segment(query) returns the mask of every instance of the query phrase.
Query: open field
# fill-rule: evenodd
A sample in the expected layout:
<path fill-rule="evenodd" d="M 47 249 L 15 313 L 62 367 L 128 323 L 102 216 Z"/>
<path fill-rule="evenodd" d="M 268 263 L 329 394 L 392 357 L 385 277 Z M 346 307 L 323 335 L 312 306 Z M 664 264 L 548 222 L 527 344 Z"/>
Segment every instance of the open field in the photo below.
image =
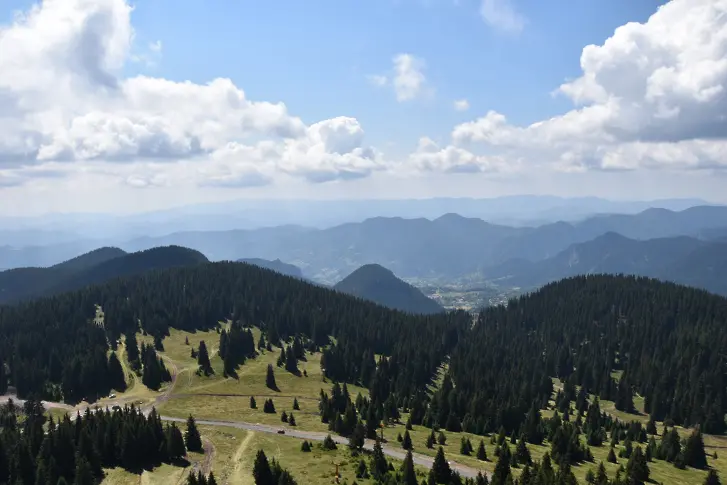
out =
<path fill-rule="evenodd" d="M 292 411 L 294 397 L 298 399 L 300 410 L 294 412 L 299 431 L 327 432 L 327 425 L 321 423 L 318 414 L 318 399 L 321 388 L 329 392 L 332 383 L 324 381 L 320 368 L 320 354 L 307 354 L 308 361 L 299 366 L 307 372 L 307 377 L 293 375 L 275 366 L 280 350 L 276 348 L 248 361 L 238 369 L 238 379 L 222 378 L 222 361 L 214 352 L 220 336 L 214 331 L 190 333 L 173 330 L 171 336 L 164 340 L 165 350 L 162 354 L 178 373 L 176 384 L 171 390 L 170 399 L 160 404 L 158 409 L 166 416 L 184 418 L 191 414 L 200 419 L 257 423 L 288 428 L 280 419 L 280 413 Z M 289 468 L 300 484 L 316 483 L 333 478 L 334 461 L 340 463 L 342 476 L 352 483 L 355 463 L 344 445 L 335 452 L 324 452 L 315 445 L 313 454 L 300 453 L 301 440 L 291 437 L 253 431 L 203 426 L 203 437 L 212 442 L 215 452 L 212 458 L 212 466 L 219 483 L 251 483 L 250 469 L 255 451 L 262 447 L 270 457 L 279 457 L 282 465 Z M 467 467 L 492 472 L 496 461 L 490 438 L 444 431 L 448 441 L 444 448 L 448 458 Z M 707 472 L 693 469 L 680 470 L 665 461 L 654 461 L 649 464 L 652 479 L 658 483 L 689 485 L 702 482 Z M 179 476 L 179 468 L 165 466 L 141 476 L 127 477 L 130 481 L 108 481 L 127 472 L 112 470 L 106 483 L 167 483 Z M 619 465 L 607 463 L 606 459 L 609 449 L 607 444 L 601 447 L 591 447 L 595 462 L 574 466 L 573 470 L 579 481 L 583 481 L 588 470 L 597 468 L 599 462 L 603 461 L 610 477 L 614 476 Z M 716 460 L 710 456 L 714 451 L 727 453 L 727 438 L 705 436 L 709 465 L 717 469 L 721 476 L 727 476 L 727 460 L 720 455 Z M 197 347 L 203 339 L 207 344 L 215 374 L 208 377 L 196 375 L 196 361 L 191 358 L 191 346 Z M 460 455 L 460 438 L 467 435 L 476 449 L 480 439 L 484 439 L 489 461 L 481 462 L 474 456 Z M 433 456 L 437 449 L 426 449 L 425 441 L 431 430 L 416 425 L 410 432 L 416 453 Z M 601 401 L 601 409 L 625 421 L 639 420 L 645 423 L 649 418 L 644 414 L 632 415 L 616 410 L 612 402 Z M 386 426 L 384 436 L 391 448 L 398 448 L 397 435 L 404 432 L 405 414 L 400 424 Z M 152 399 L 161 393 L 150 391 L 138 382 L 117 398 L 144 396 Z M 279 391 L 273 391 L 264 386 L 267 364 L 273 365 Z M 539 461 L 550 448 L 547 443 L 542 446 L 529 445 L 532 458 Z M 273 398 L 277 413 L 267 414 L 261 410 L 265 398 Z M 440 370 L 429 390 L 433 392 L 443 377 L 446 363 Z M 367 390 L 348 386 L 353 399 L 358 392 L 367 395 Z M 638 409 L 643 411 L 643 400 L 637 396 L 634 401 Z M 250 409 L 250 395 L 256 398 L 257 409 Z M 552 410 L 543 410 L 544 417 L 552 415 Z M 627 460 L 619 457 L 619 464 L 625 465 Z M 151 339 L 139 335 L 139 341 Z M 555 379 L 556 389 L 561 384 Z M 685 435 L 689 430 L 679 430 Z"/>

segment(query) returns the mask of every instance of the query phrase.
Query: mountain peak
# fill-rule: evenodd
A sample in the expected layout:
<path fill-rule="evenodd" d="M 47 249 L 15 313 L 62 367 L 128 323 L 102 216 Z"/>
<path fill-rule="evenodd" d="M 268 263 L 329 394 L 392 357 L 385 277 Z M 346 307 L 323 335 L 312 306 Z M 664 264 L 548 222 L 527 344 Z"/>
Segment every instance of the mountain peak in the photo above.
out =
<path fill-rule="evenodd" d="M 369 300 L 384 306 L 411 313 L 430 314 L 445 311 L 439 304 L 427 297 L 416 288 L 395 276 L 392 271 L 378 264 L 372 263 L 361 266 L 335 285 L 334 289 L 360 298 Z"/>

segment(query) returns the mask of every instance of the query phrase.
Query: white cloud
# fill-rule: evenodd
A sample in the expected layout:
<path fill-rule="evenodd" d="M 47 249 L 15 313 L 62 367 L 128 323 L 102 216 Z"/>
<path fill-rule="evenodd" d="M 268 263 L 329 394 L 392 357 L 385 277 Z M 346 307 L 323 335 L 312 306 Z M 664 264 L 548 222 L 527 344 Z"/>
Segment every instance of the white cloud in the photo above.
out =
<path fill-rule="evenodd" d="M 41 166 L 62 162 L 77 169 L 87 167 L 120 177 L 126 185 L 137 187 L 162 186 L 180 178 L 195 178 L 200 185 L 259 185 L 268 183 L 279 173 L 315 181 L 363 177 L 383 167 L 379 153 L 363 144 L 363 130 L 355 118 L 335 118 L 308 125 L 288 111 L 284 104 L 250 100 L 230 79 L 215 79 L 204 85 L 145 76 L 123 77 L 122 70 L 126 62 L 146 61 L 144 55 L 134 54 L 134 30 L 131 24 L 132 7 L 124 0 L 45 0 L 0 29 L 0 172 L 2 185 L 20 184 L 28 178 L 19 174 L 20 167 Z M 155 164 L 153 172 L 133 172 L 109 166 L 108 162 L 137 165 L 141 162 Z M 159 57 L 163 48 L 161 41 L 146 45 L 145 53 Z M 403 87 L 416 90 L 416 80 Z"/>
<path fill-rule="evenodd" d="M 390 84 L 393 88 L 397 101 L 402 102 L 410 101 L 419 97 L 433 94 L 433 89 L 427 85 L 427 80 L 424 74 L 426 64 L 424 60 L 407 53 L 402 53 L 392 57 L 393 68 L 390 75 L 371 75 L 367 76 L 368 81 L 373 85 L 379 87 L 386 86 Z"/>
<path fill-rule="evenodd" d="M 497 153 L 551 164 L 562 170 L 628 170 L 640 168 L 699 169 L 726 168 L 727 114 L 727 0 L 673 0 L 663 6 L 644 23 L 630 23 L 620 27 L 601 46 L 591 45 L 584 48 L 581 57 L 581 76 L 560 86 L 557 91 L 567 96 L 578 106 L 565 114 L 525 126 L 512 126 L 502 114 L 491 111 L 479 119 L 459 125 L 453 129 L 452 138 L 457 144 L 482 143 Z"/>
<path fill-rule="evenodd" d="M 411 167 L 417 171 L 426 172 L 461 173 L 492 173 L 517 170 L 515 162 L 509 166 L 504 157 L 477 155 L 463 148 L 451 145 L 441 148 L 431 138 L 423 137 L 419 141 L 416 151 L 410 155 L 409 160 Z"/>
<path fill-rule="evenodd" d="M 480 7 L 480 14 L 485 22 L 494 28 L 505 32 L 517 34 L 521 32 L 526 24 L 526 19 L 515 8 L 512 4 L 512 0 L 482 0 Z"/>
<path fill-rule="evenodd" d="M 467 111 L 470 107 L 469 103 L 467 99 L 459 99 L 461 100 L 456 100 L 453 102 L 453 106 L 456 111 Z"/>
<path fill-rule="evenodd" d="M 393 83 L 398 101 L 406 101 L 414 99 L 423 93 L 425 87 L 426 79 L 422 71 L 425 67 L 424 61 L 409 54 L 399 54 L 393 58 L 395 74 L 393 79 Z"/>
<path fill-rule="evenodd" d="M 387 85 L 388 81 L 387 77 L 383 75 L 370 75 L 366 77 L 372 85 L 380 87 Z"/>

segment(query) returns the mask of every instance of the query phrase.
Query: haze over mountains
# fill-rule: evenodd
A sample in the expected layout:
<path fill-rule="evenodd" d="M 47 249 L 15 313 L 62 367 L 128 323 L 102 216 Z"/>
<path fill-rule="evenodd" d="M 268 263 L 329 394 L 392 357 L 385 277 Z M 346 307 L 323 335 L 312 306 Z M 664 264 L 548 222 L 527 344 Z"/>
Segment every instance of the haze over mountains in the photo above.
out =
<path fill-rule="evenodd" d="M 254 229 L 179 232 L 157 237 L 148 236 L 113 243 L 124 251 L 135 252 L 162 246 L 179 246 L 196 250 L 211 260 L 245 261 L 299 278 L 303 277 L 332 286 L 364 265 L 380 265 L 407 281 L 446 284 L 463 279 L 481 283 L 488 282 L 504 287 L 530 288 L 568 276 L 599 272 L 636 274 L 687 283 L 721 293 L 726 291 L 718 276 L 722 261 L 719 243 L 727 238 L 727 206 L 695 206 L 679 211 L 653 207 L 636 214 L 603 214 L 572 222 L 561 221 L 530 227 L 509 226 L 451 213 L 435 218 L 376 217 L 323 229 L 291 225 Z M 97 248 L 96 240 L 77 240 L 41 246 L 0 247 L 0 267 L 25 266 L 50 266 Z"/>

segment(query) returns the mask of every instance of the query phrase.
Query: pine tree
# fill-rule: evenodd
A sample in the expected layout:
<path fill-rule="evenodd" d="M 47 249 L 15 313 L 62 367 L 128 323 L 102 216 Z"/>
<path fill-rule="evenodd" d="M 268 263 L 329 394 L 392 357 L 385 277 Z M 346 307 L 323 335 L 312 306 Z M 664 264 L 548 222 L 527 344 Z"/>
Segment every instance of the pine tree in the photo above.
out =
<path fill-rule="evenodd" d="M 297 398 L 294 398 L 293 405 L 293 410 L 300 410 L 300 407 Z"/>
<path fill-rule="evenodd" d="M 112 389 L 122 392 L 127 389 L 123 368 L 116 353 L 112 351 L 109 356 L 108 365 L 109 384 Z M 0 378 L 2 378 L 4 374 L 4 366 L 0 363 L 0 367 L 3 367 L 0 371 Z M 0 382 L 0 386 L 2 386 L 2 382 Z"/>
<path fill-rule="evenodd" d="M 467 456 L 469 456 L 469 455 L 471 451 L 468 445 L 468 441 L 466 437 L 463 436 L 461 439 L 460 448 L 460 454 Z"/>
<path fill-rule="evenodd" d="M 405 430 L 405 431 L 402 442 L 402 447 L 403 449 L 411 451 L 413 448 L 411 437 L 408 430 Z"/>
<path fill-rule="evenodd" d="M 322 443 L 322 448 L 325 450 L 333 450 L 337 448 L 337 446 L 335 442 L 332 438 L 330 434 L 325 437 Z"/>
<path fill-rule="evenodd" d="M 515 456 L 517 462 L 521 464 L 531 464 L 532 462 L 531 456 L 524 439 L 520 439 L 516 447 Z"/>
<path fill-rule="evenodd" d="M 197 355 L 197 362 L 201 371 L 207 376 L 208 376 L 214 372 L 211 365 L 208 352 L 207 347 L 204 341 L 200 341 L 199 347 Z"/>
<path fill-rule="evenodd" d="M 609 482 L 606 470 L 604 465 L 601 461 L 597 470 L 595 483 L 598 485 L 607 485 L 610 483 Z"/>
<path fill-rule="evenodd" d="M 408 450 L 405 458 L 402 464 L 401 470 L 402 474 L 402 483 L 405 485 L 418 485 L 414 465 L 413 458 L 411 450 Z"/>
<path fill-rule="evenodd" d="M 256 409 L 256 401 L 254 397 L 255 396 L 250 396 L 250 408 L 252 409 Z"/>
<path fill-rule="evenodd" d="M 426 440 L 426 448 L 431 449 L 434 447 L 434 444 L 436 440 L 435 437 L 433 429 L 430 434 L 428 436 Z"/>
<path fill-rule="evenodd" d="M 295 417 L 294 416 L 292 412 L 291 412 L 288 419 L 288 424 L 293 427 L 297 426 L 296 425 Z"/>
<path fill-rule="evenodd" d="M 714 469 L 710 469 L 704 481 L 704 485 L 721 485 L 721 482 L 719 478 L 718 474 Z"/>
<path fill-rule="evenodd" d="M 442 446 L 446 445 L 446 437 L 444 433 L 440 431 L 437 439 L 437 443 L 441 446 Z"/>
<path fill-rule="evenodd" d="M 607 461 L 611 463 L 617 463 L 617 459 L 615 453 L 614 454 L 614 449 L 615 448 L 611 447 L 607 456 Z"/>
<path fill-rule="evenodd" d="M 194 418 L 190 415 L 187 421 L 187 429 L 185 433 L 185 441 L 187 448 L 187 450 L 191 451 L 196 452 L 202 451 L 202 442 L 200 434 L 195 422 Z"/>
<path fill-rule="evenodd" d="M 181 432 L 174 422 L 167 428 L 166 438 L 167 436 L 167 451 L 168 457 L 172 460 L 181 459 L 186 453 L 186 448 L 184 438 Z"/>
<path fill-rule="evenodd" d="M 310 443 L 306 440 L 305 439 L 301 446 L 301 451 L 304 452 L 311 452 L 311 447 Z"/>
<path fill-rule="evenodd" d="M 707 467 L 707 462 L 703 439 L 701 431 L 697 427 L 687 439 L 685 447 L 683 451 L 684 457 L 684 463 L 688 466 L 696 468 L 703 469 Z"/>
<path fill-rule="evenodd" d="M 267 458 L 263 450 L 258 450 L 253 467 L 253 475 L 256 485 L 278 485 L 274 480 L 272 472 Z"/>
<path fill-rule="evenodd" d="M 450 482 L 452 474 L 450 466 L 445 457 L 443 447 L 440 446 L 435 457 L 432 467 L 432 470 L 435 482 L 439 484 L 447 484 Z"/>
<path fill-rule="evenodd" d="M 485 447 L 484 440 L 480 440 L 480 443 L 477 452 L 477 459 L 483 461 L 487 461 L 487 456 Z"/>
<path fill-rule="evenodd" d="M 510 462 L 510 453 L 506 451 L 500 453 L 492 476 L 491 485 L 505 485 L 506 483 L 507 477 L 511 475 Z M 504 450 L 508 450 L 507 444 L 504 448 Z"/>
<path fill-rule="evenodd" d="M 381 480 L 385 476 L 389 469 L 389 465 L 383 452 L 380 441 L 376 439 L 373 449 L 371 460 L 371 472 L 375 480 Z"/>
<path fill-rule="evenodd" d="M 641 484 L 648 481 L 650 473 L 646 459 L 640 446 L 637 446 L 633 451 L 626 467 L 627 476 L 632 484 Z"/>
<path fill-rule="evenodd" d="M 267 368 L 266 382 L 266 386 L 272 390 L 277 391 L 278 389 L 275 379 L 273 367 L 270 363 Z"/>
<path fill-rule="evenodd" d="M 281 414 L 281 421 L 287 423 L 288 421 L 288 416 L 285 410 Z"/>
<path fill-rule="evenodd" d="M 217 485 L 217 484 L 216 480 L 212 471 L 211 470 L 207 479 L 207 485 Z"/>
<path fill-rule="evenodd" d="M 362 479 L 366 479 L 369 477 L 368 468 L 364 459 L 361 459 L 358 464 L 356 472 L 356 478 Z"/>

